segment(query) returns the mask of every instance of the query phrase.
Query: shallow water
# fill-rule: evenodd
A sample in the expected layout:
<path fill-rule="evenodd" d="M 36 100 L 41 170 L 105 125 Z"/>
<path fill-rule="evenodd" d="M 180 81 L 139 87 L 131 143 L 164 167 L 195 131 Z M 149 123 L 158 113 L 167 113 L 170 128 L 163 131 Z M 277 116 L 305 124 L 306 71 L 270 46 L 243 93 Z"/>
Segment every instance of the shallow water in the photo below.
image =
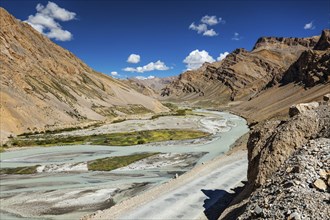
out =
<path fill-rule="evenodd" d="M 149 188 L 164 182 L 172 178 L 176 173 L 180 174 L 189 170 L 195 165 L 212 159 L 226 152 L 233 143 L 242 135 L 249 130 L 244 119 L 229 113 L 199 110 L 198 113 L 204 113 L 210 117 L 209 125 L 204 118 L 202 122 L 208 126 L 212 126 L 217 133 L 215 133 L 211 142 L 200 144 L 176 144 L 160 143 L 144 145 L 124 147 L 98 146 L 85 145 L 50 147 L 39 147 L 10 152 L 1 153 L 1 168 L 25 166 L 70 163 L 77 163 L 112 156 L 120 156 L 143 152 L 178 153 L 194 153 L 194 163 L 187 167 L 176 165 L 157 168 L 146 170 L 122 171 L 100 172 L 68 173 L 43 173 L 31 175 L 5 175 L 1 176 L 0 190 L 1 210 L 10 210 L 25 215 L 24 210 L 17 211 L 19 205 L 26 207 L 28 215 L 35 217 L 29 208 L 30 206 L 22 200 L 29 201 L 35 197 L 40 198 L 37 202 L 43 201 L 47 203 L 43 209 L 48 210 L 47 204 L 54 206 L 59 206 L 60 202 L 56 200 L 59 196 L 63 196 L 62 201 L 71 201 L 75 198 L 68 194 L 76 189 L 82 191 L 80 196 L 89 196 L 93 193 L 100 192 L 105 189 L 117 189 L 116 193 L 110 196 L 117 202 Z M 82 210 L 77 208 L 67 212 L 65 215 L 47 215 L 47 210 L 42 216 L 46 218 L 64 219 L 67 218 L 78 218 L 82 215 L 104 207 L 108 204 L 101 203 L 105 195 L 101 194 L 99 200 L 100 204 L 98 203 L 89 209 Z M 0 212 L 1 219 L 23 219 L 16 216 L 10 216 L 4 212 Z M 216 130 L 217 122 L 217 118 L 219 127 Z"/>

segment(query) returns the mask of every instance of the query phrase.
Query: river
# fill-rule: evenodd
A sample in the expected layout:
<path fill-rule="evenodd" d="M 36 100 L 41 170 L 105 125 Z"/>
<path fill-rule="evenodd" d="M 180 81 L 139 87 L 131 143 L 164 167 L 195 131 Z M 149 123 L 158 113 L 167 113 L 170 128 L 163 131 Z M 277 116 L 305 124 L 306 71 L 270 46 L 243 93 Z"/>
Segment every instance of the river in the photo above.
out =
<path fill-rule="evenodd" d="M 160 152 L 164 160 L 156 165 L 142 170 L 143 164 L 138 164 L 133 168 L 115 170 L 110 172 L 61 172 L 41 173 L 30 175 L 2 175 L 0 185 L 0 196 L 1 206 L 0 219 L 24 219 L 24 217 L 38 219 L 78 219 L 83 215 L 101 209 L 109 208 L 114 204 L 167 181 L 175 176 L 188 171 L 196 165 L 210 160 L 228 151 L 231 145 L 241 136 L 248 131 L 247 123 L 243 118 L 224 112 L 199 110 L 195 112 L 206 115 L 199 122 L 210 129 L 220 127 L 221 129 L 215 129 L 211 141 L 199 143 L 183 142 L 161 143 L 124 147 L 80 145 L 74 146 L 40 147 L 31 148 L 23 150 L 1 153 L 1 168 L 38 165 L 61 164 L 75 164 L 106 157 L 128 155 L 143 152 Z M 144 165 L 151 163 L 156 161 L 147 161 Z"/>

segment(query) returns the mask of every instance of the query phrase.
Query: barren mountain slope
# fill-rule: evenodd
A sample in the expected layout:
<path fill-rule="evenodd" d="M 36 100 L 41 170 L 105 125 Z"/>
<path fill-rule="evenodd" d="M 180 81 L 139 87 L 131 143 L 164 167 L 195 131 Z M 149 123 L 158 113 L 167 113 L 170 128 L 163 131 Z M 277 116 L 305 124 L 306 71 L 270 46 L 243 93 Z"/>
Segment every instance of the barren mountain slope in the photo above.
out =
<path fill-rule="evenodd" d="M 170 85 L 163 89 L 162 95 L 174 100 L 189 100 L 201 104 L 204 102 L 211 102 L 215 104 L 224 104 L 230 101 L 244 100 L 248 100 L 256 96 L 262 90 L 270 86 L 282 78 L 282 74 L 289 68 L 291 64 L 295 62 L 302 52 L 315 46 L 319 37 L 303 38 L 283 38 L 265 37 L 259 39 L 251 52 L 244 49 L 237 49 L 230 54 L 223 60 L 219 62 L 210 63 L 205 63 L 202 67 L 196 70 L 186 72 L 180 75 L 178 80 L 173 81 Z"/>
<path fill-rule="evenodd" d="M 6 137 L 8 133 L 20 133 L 26 131 L 31 131 L 53 126 L 57 127 L 70 126 L 79 123 L 94 120 L 103 120 L 126 114 L 166 111 L 167 109 L 155 99 L 142 95 L 121 82 L 103 74 L 94 71 L 70 52 L 57 45 L 25 23 L 17 20 L 4 9 L 0 8 L 1 23 L 0 36 L 1 92 L 1 138 Z"/>
<path fill-rule="evenodd" d="M 330 80 L 329 76 L 330 72 L 330 30 L 324 30 L 316 46 L 311 50 L 304 51 L 298 59 L 283 74 L 282 78 L 278 78 L 279 83 L 272 82 L 272 86 L 261 92 L 253 99 L 249 101 L 241 103 L 235 107 L 231 107 L 231 111 L 236 112 L 254 121 L 259 121 L 276 116 L 282 117 L 282 116 L 287 114 L 287 110 L 291 105 L 303 102 L 318 101 L 322 100 L 322 96 L 330 92 Z"/>

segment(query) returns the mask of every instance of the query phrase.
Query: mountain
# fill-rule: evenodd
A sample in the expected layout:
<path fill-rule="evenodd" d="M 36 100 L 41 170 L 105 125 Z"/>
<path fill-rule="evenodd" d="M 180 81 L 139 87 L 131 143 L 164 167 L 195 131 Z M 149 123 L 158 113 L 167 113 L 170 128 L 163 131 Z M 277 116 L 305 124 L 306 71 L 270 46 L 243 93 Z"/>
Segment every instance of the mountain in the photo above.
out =
<path fill-rule="evenodd" d="M 316 100 L 320 100 L 329 90 L 329 30 L 324 30 L 321 37 L 317 36 L 304 38 L 262 37 L 258 39 L 251 52 L 241 48 L 234 51 L 221 61 L 212 63 L 204 63 L 199 69 L 187 71 L 179 75 L 178 79 L 174 81 L 162 89 L 161 95 L 167 100 L 172 101 L 188 101 L 193 105 L 198 106 L 211 107 L 228 110 L 241 115 L 247 118 L 251 121 L 259 121 L 272 117 L 285 115 L 289 106 L 295 103 L 306 102 Z"/>
<path fill-rule="evenodd" d="M 281 74 L 294 62 L 295 62 L 302 52 L 315 46 L 319 37 L 303 38 L 286 38 L 264 37 L 258 40 L 251 52 L 244 49 L 237 49 L 231 53 L 223 60 L 219 62 L 210 63 L 206 63 L 197 70 L 188 71 L 180 75 L 178 79 L 170 84 L 169 86 L 163 89 L 162 95 L 166 96 L 170 99 L 176 99 L 189 100 L 201 103 L 209 100 L 217 104 L 222 104 L 230 101 L 245 100 L 251 99 L 262 90 L 267 87 L 271 81 L 281 77 Z"/>
<path fill-rule="evenodd" d="M 23 132 L 64 127 L 70 127 L 97 120 L 106 120 L 121 115 L 140 113 L 168 111 L 166 107 L 153 98 L 142 95 L 120 81 L 95 71 L 70 52 L 57 45 L 27 24 L 16 19 L 4 9 L 0 8 L 1 19 L 0 40 L 1 91 L 1 138 L 5 137 L 10 133 L 17 134 Z"/>
<path fill-rule="evenodd" d="M 319 40 L 313 48 L 303 51 L 294 63 L 275 80 L 273 80 L 269 83 L 269 87 L 262 91 L 250 101 L 243 102 L 229 109 L 253 121 L 260 121 L 274 117 L 282 117 L 287 114 L 287 110 L 291 105 L 306 102 L 317 101 L 321 100 L 323 95 L 329 93 L 330 89 L 329 81 L 330 67 L 330 30 L 324 30 Z"/>
<path fill-rule="evenodd" d="M 160 78 L 156 77 L 143 79 L 135 78 L 129 78 L 122 81 L 125 83 L 132 88 L 133 88 L 137 91 L 145 95 L 153 97 L 153 98 L 162 99 L 161 93 L 162 89 L 168 85 L 178 77 L 174 76 L 173 76 L 171 77 Z"/>

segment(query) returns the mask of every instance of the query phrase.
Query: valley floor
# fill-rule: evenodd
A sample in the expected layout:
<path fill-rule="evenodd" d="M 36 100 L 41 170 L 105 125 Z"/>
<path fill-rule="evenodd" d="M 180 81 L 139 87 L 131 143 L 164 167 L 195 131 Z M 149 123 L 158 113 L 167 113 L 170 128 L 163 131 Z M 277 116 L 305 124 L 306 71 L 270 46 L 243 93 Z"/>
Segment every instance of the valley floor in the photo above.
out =
<path fill-rule="evenodd" d="M 185 197 L 176 194 L 182 194 L 194 191 L 191 197 L 186 198 L 192 201 L 187 207 L 194 207 L 194 216 L 198 217 L 203 214 L 204 202 L 208 206 L 222 195 L 223 190 L 227 191 L 245 178 L 247 164 L 246 157 L 246 152 L 228 157 L 222 157 L 208 164 L 208 162 L 228 151 L 238 138 L 247 132 L 248 128 L 245 120 L 239 117 L 225 112 L 203 111 L 195 112 L 204 116 L 192 116 L 196 119 L 192 128 L 206 130 L 213 134 L 206 138 L 182 141 L 173 141 L 153 143 L 142 145 L 122 147 L 86 145 L 29 148 L 15 151 L 1 153 L 1 168 L 15 168 L 19 167 L 41 165 L 43 171 L 33 174 L 18 175 L 10 174 L 1 174 L 0 191 L 0 199 L 1 205 L 0 218 L 21 219 L 25 217 L 57 219 L 75 219 L 92 212 L 109 208 L 126 200 L 149 190 L 151 194 L 160 187 L 161 192 L 170 192 L 158 200 L 158 207 L 165 205 L 161 202 L 176 200 L 182 203 L 186 203 Z M 116 170 L 109 171 L 92 171 L 81 168 L 89 161 L 107 157 L 129 156 L 140 153 L 159 153 Z M 164 126 L 162 119 L 182 124 L 185 120 L 189 123 L 191 116 L 174 118 L 170 117 L 162 117 L 152 122 L 159 122 L 158 126 Z M 128 121 L 112 125 L 118 127 L 134 121 Z M 143 122 L 151 122 L 142 120 L 136 128 L 144 127 Z M 132 218 L 140 217 L 132 212 Z M 178 190 L 173 192 L 172 184 Z M 196 166 L 196 171 L 188 172 Z M 212 199 L 208 201 L 209 192 Z M 173 180 L 177 175 L 178 179 Z"/>

